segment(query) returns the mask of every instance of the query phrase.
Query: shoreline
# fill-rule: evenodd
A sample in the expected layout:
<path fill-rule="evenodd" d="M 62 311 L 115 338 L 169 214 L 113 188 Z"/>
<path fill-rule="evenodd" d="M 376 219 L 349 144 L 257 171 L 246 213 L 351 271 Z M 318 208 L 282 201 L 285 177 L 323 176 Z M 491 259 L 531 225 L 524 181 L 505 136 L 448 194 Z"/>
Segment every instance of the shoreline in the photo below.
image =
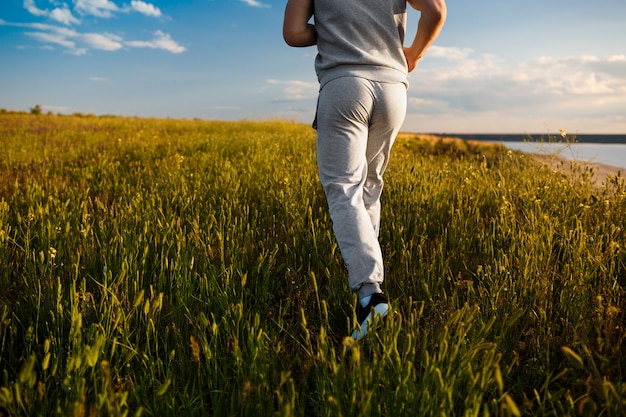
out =
<path fill-rule="evenodd" d="M 599 162 L 588 161 L 584 160 L 572 159 L 559 155 L 553 154 L 545 154 L 533 152 L 527 152 L 510 148 L 506 146 L 506 141 L 497 141 L 478 139 L 481 136 L 484 138 L 484 135 L 465 135 L 466 136 L 475 136 L 475 138 L 471 137 L 464 138 L 463 135 L 456 136 L 452 135 L 440 135 L 406 132 L 400 132 L 397 137 L 415 137 L 432 142 L 441 141 L 459 141 L 482 147 L 502 146 L 507 149 L 521 152 L 529 156 L 535 161 L 546 166 L 552 170 L 567 173 L 571 170 L 572 164 L 577 164 L 591 168 L 593 172 L 594 185 L 598 186 L 606 182 L 607 178 L 612 175 L 624 177 L 626 173 L 626 168 Z"/>
<path fill-rule="evenodd" d="M 626 134 L 620 133 L 609 134 L 599 133 L 582 134 L 574 133 L 565 133 L 564 137 L 560 132 L 551 134 L 549 133 L 544 134 L 536 133 L 512 134 L 449 134 L 443 133 L 437 136 L 448 137 L 456 137 L 463 140 L 475 140 L 487 142 L 503 143 L 512 142 L 543 142 L 548 143 L 552 142 L 559 143 L 567 143 L 572 142 L 583 144 L 626 144 Z"/>

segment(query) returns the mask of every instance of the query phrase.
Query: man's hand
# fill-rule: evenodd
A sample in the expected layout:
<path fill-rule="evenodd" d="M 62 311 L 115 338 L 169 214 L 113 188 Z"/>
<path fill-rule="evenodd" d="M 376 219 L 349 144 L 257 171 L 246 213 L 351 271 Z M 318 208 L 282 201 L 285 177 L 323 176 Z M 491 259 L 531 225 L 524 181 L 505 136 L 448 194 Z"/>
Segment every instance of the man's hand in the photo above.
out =
<path fill-rule="evenodd" d="M 408 68 L 408 72 L 412 72 L 417 66 L 419 62 L 420 58 L 419 56 L 415 55 L 415 51 L 410 48 L 404 45 L 403 50 Z"/>
<path fill-rule="evenodd" d="M 424 53 L 433 43 L 439 34 L 445 22 L 447 11 L 445 0 L 407 0 L 412 7 L 420 12 L 420 17 L 415 37 L 411 46 L 402 48 L 407 62 L 409 72 L 413 71 L 417 66 Z"/>

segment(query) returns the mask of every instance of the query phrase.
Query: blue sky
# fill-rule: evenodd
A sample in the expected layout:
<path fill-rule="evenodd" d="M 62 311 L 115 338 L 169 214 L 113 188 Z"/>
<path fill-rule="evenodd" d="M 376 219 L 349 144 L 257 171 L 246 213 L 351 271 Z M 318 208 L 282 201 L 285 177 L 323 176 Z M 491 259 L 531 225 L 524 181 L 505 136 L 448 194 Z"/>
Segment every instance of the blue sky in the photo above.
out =
<path fill-rule="evenodd" d="M 318 86 L 313 67 L 315 48 L 289 48 L 282 40 L 281 31 L 285 0 L 0 0 L 0 108 L 27 111 L 36 104 L 53 113 L 84 113 L 227 120 L 280 118 L 309 123 L 313 118 Z M 409 105 L 404 131 L 446 133 L 530 133 L 553 134 L 564 128 L 571 133 L 626 133 L 626 0 L 529 0 L 522 2 L 495 0 L 448 0 L 448 19 L 442 33 L 416 71 L 410 74 Z M 409 13 L 409 33 L 415 30 L 418 13 Z"/>

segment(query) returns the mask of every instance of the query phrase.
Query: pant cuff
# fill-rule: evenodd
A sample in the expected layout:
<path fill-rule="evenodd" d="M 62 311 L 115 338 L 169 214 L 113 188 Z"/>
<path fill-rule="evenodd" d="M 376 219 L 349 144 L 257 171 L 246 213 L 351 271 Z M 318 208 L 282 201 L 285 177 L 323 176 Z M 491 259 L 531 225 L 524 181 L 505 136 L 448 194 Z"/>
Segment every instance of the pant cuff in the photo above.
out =
<path fill-rule="evenodd" d="M 361 298 L 377 293 L 381 293 L 382 291 L 379 283 L 367 283 L 362 285 L 361 286 L 357 291 L 356 291 L 359 297 L 360 298 Z"/>

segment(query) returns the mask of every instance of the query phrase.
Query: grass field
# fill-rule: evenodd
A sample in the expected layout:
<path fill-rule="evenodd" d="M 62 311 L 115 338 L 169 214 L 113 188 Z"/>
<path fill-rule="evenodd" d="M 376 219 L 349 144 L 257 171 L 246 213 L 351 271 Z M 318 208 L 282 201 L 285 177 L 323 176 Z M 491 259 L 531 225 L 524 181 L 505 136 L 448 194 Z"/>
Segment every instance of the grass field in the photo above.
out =
<path fill-rule="evenodd" d="M 527 156 L 498 147 L 404 135 L 397 140 L 386 178 L 380 239 L 386 262 L 386 290 L 394 310 L 377 332 L 356 345 L 347 337 L 353 325 L 354 296 L 347 290 L 347 275 L 334 239 L 315 165 L 315 135 L 309 126 L 286 122 L 223 122 L 13 114 L 0 114 L 0 416 L 484 416 L 618 416 L 626 413 L 626 185 L 622 177 L 609 177 L 601 186 L 593 185 L 593 168 L 574 164 L 565 175 L 536 164 Z"/>

